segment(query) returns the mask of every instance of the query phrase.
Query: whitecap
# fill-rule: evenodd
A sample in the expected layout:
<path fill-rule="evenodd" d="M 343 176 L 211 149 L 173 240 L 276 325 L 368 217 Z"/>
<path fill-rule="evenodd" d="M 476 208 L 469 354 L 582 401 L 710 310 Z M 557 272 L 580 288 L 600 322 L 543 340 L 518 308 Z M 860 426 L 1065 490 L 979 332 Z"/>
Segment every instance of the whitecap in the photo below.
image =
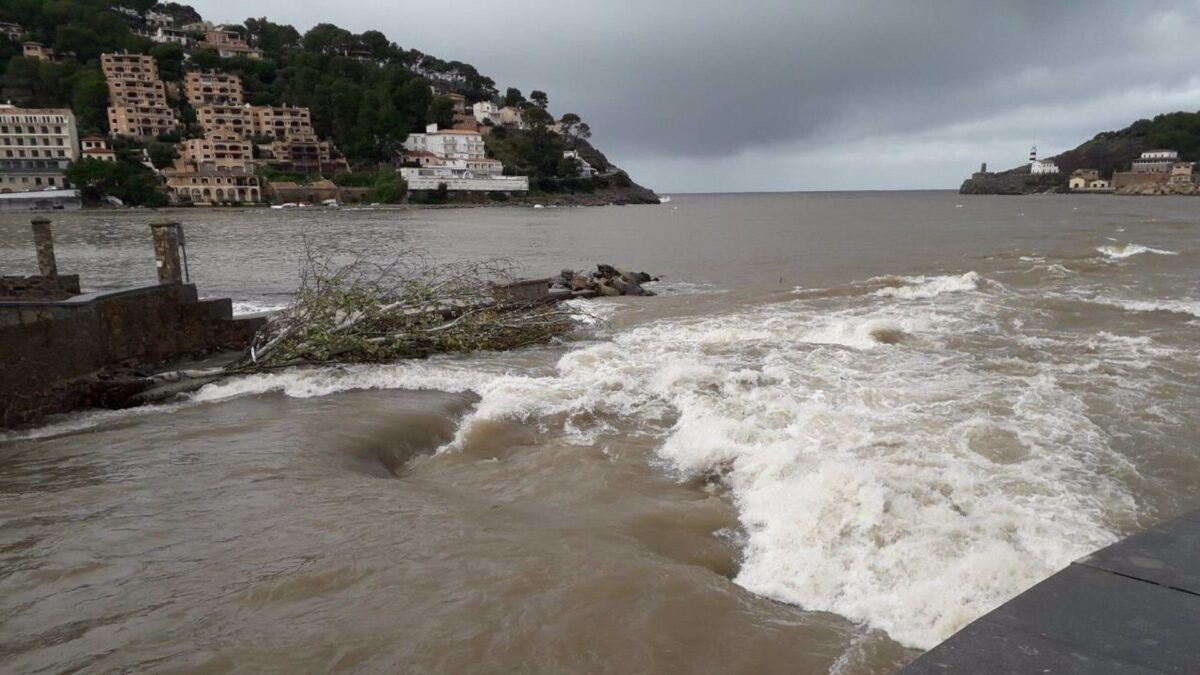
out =
<path fill-rule="evenodd" d="M 1131 243 L 1123 245 L 1108 245 L 1097 247 L 1097 251 L 1109 258 L 1116 259 L 1123 259 L 1145 253 L 1173 256 L 1178 254 L 1173 251 L 1153 248 L 1138 244 Z"/>
<path fill-rule="evenodd" d="M 898 277 L 906 285 L 896 286 L 889 286 L 875 291 L 874 295 L 882 297 L 889 297 L 903 299 L 918 299 L 931 298 L 946 293 L 952 293 L 976 290 L 985 283 L 982 277 L 973 270 L 960 275 L 932 276 Z"/>

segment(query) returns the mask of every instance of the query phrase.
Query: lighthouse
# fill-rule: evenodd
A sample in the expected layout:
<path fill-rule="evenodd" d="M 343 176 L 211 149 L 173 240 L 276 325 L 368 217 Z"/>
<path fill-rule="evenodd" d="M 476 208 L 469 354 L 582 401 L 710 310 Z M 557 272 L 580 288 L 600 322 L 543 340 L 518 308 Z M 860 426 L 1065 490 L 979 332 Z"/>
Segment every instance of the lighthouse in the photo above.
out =
<path fill-rule="evenodd" d="M 1055 174 L 1059 173 L 1059 168 L 1054 162 L 1047 160 L 1037 160 L 1037 148 L 1035 144 L 1030 151 L 1030 169 L 1031 173 L 1036 175 L 1047 174 Z"/>

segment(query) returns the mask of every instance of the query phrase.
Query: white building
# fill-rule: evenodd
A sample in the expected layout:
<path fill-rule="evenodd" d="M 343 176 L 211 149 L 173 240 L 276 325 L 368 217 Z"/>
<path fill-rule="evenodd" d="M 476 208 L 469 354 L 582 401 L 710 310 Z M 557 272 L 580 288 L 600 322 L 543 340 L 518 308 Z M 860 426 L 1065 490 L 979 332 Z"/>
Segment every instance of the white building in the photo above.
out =
<path fill-rule="evenodd" d="M 483 137 L 478 131 L 456 129 L 438 130 L 436 124 L 430 124 L 424 133 L 410 134 L 404 143 L 405 150 L 416 153 L 428 152 L 441 159 L 484 159 L 486 155 Z"/>
<path fill-rule="evenodd" d="M 146 12 L 143 18 L 150 26 L 159 27 L 165 27 L 174 25 L 174 19 L 171 15 L 150 10 Z"/>
<path fill-rule="evenodd" d="M 1030 167 L 1031 173 L 1035 175 L 1053 174 L 1057 174 L 1061 171 L 1058 166 L 1049 160 L 1037 160 L 1037 146 L 1032 146 L 1030 153 Z"/>
<path fill-rule="evenodd" d="M 86 159 L 89 158 L 101 161 L 116 161 L 115 151 L 110 148 L 107 140 L 103 138 L 94 136 L 91 136 L 81 139 L 82 153 L 82 157 Z"/>
<path fill-rule="evenodd" d="M 564 158 L 576 160 L 579 164 L 579 168 L 578 177 L 592 177 L 597 175 L 598 171 L 589 163 L 575 150 L 568 150 L 563 153 Z"/>
<path fill-rule="evenodd" d="M 149 36 L 152 41 L 159 44 L 171 43 L 178 44 L 186 47 L 191 45 L 193 41 L 190 33 L 184 30 L 165 26 L 160 26 Z"/>
<path fill-rule="evenodd" d="M 1041 174 L 1057 174 L 1061 172 L 1058 166 L 1052 162 L 1047 160 L 1035 160 L 1030 166 L 1032 174 L 1038 175 Z"/>
<path fill-rule="evenodd" d="M 399 173 L 405 180 L 409 190 L 436 190 L 443 184 L 451 191 L 502 192 L 527 192 L 529 188 L 528 176 L 505 176 L 497 174 L 486 174 L 478 175 L 468 171 L 460 171 L 443 167 L 426 166 L 428 167 L 406 167 L 399 169 Z"/>
<path fill-rule="evenodd" d="M 1140 157 L 1132 161 L 1132 171 L 1136 173 L 1169 173 L 1178 161 L 1178 152 L 1170 150 L 1154 150 L 1141 153 Z"/>
<path fill-rule="evenodd" d="M 69 163 L 79 157 L 79 145 L 75 117 L 69 109 L 24 109 L 5 104 L 0 106 L 0 192 L 16 192 L 66 187 L 65 171 Z"/>
<path fill-rule="evenodd" d="M 474 117 L 478 123 L 482 124 L 487 121 L 491 121 L 493 125 L 500 125 L 500 109 L 493 103 L 489 101 L 481 101 L 473 104 L 472 111 Z"/>
<path fill-rule="evenodd" d="M 504 176 L 502 163 L 497 160 L 489 158 L 465 159 L 450 159 L 436 158 L 423 150 L 411 156 L 420 160 L 420 167 L 404 167 L 399 170 L 400 175 L 405 179 L 410 190 L 437 190 L 440 184 L 445 184 L 449 190 L 495 192 L 528 192 L 528 178 L 524 176 Z"/>

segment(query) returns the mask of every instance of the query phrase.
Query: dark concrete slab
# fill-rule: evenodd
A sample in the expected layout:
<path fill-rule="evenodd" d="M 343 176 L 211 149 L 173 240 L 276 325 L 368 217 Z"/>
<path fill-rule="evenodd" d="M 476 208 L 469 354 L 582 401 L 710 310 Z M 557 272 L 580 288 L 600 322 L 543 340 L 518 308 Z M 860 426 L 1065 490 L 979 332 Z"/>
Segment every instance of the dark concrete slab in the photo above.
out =
<path fill-rule="evenodd" d="M 1181 517 L 1130 537 L 1079 560 L 1076 563 L 1200 595 L 1200 521 L 1185 517 Z"/>
<path fill-rule="evenodd" d="M 986 616 L 989 622 L 1036 635 L 1073 650 L 1156 669 L 1169 673 L 1200 673 L 1200 597 L 1081 565 L 1072 565 Z"/>
<path fill-rule="evenodd" d="M 1033 673 L 1107 675 L 1162 675 L 1162 671 L 1078 650 L 1022 631 L 980 620 L 973 623 L 934 650 L 924 655 L 902 671 L 906 675 L 947 675 L 952 674 L 1027 675 Z"/>
<path fill-rule="evenodd" d="M 1084 558 L 973 623 L 901 671 L 908 675 L 966 673 L 981 675 L 1019 673 L 1090 674 L 1095 673 L 1200 673 L 1200 511 L 1184 516 L 1128 538 Z"/>

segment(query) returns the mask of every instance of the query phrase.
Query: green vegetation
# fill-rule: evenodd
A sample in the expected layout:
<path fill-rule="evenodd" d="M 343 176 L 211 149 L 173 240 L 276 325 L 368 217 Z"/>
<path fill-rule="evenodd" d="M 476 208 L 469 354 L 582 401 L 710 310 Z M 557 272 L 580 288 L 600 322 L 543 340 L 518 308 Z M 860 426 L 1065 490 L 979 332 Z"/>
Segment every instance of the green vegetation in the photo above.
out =
<path fill-rule="evenodd" d="M 403 178 L 396 172 L 392 170 L 381 170 L 383 171 L 350 173 L 341 172 L 333 176 L 332 180 L 336 185 L 344 187 L 370 188 L 365 197 L 366 202 L 392 204 L 401 203 L 407 193 L 407 185 Z"/>
<path fill-rule="evenodd" d="M 1114 140 L 1135 139 L 1143 141 L 1148 147 L 1176 150 L 1183 161 L 1200 161 L 1200 112 L 1175 112 L 1156 116 L 1152 119 L 1141 119 L 1121 131 L 1100 133 L 1094 138 L 1092 142 L 1109 142 Z"/>
<path fill-rule="evenodd" d="M 67 169 L 66 178 L 73 185 L 79 187 L 85 200 L 92 202 L 100 202 L 106 195 L 118 198 L 125 204 L 157 207 L 167 205 L 167 198 L 157 189 L 158 183 L 155 174 L 146 167 L 137 163 L 125 161 L 109 162 L 92 159 L 85 159 L 72 163 Z"/>
<path fill-rule="evenodd" d="M 202 19 L 189 5 L 148 0 L 6 0 L 0 4 L 0 20 L 17 22 L 27 31 L 23 39 L 39 41 L 62 55 L 74 55 L 62 63 L 42 62 L 22 56 L 20 44 L 0 35 L 0 99 L 25 107 L 72 107 L 82 136 L 107 134 L 108 87 L 99 65 L 101 53 L 126 51 L 154 55 L 163 81 L 180 83 L 188 70 L 210 70 L 240 75 L 248 103 L 255 105 L 291 105 L 309 108 L 316 134 L 332 141 L 354 170 L 365 170 L 373 201 L 392 202 L 405 198 L 404 181 L 378 172 L 380 165 L 397 162 L 408 134 L 435 122 L 443 128 L 452 126 L 454 114 L 452 99 L 434 94 L 434 90 L 462 94 L 468 105 L 484 100 L 522 108 L 528 130 L 496 128 L 487 141 L 488 152 L 504 163 L 509 174 L 529 174 L 534 190 L 563 191 L 578 183 L 578 164 L 561 159 L 563 150 L 578 147 L 585 158 L 600 171 L 608 171 L 608 163 L 586 143 L 591 129 L 573 112 L 562 117 L 562 135 L 550 131 L 549 95 L 534 89 L 527 99 L 518 88 L 508 88 L 501 97 L 494 82 L 466 63 L 442 60 L 395 44 L 377 30 L 356 34 L 331 24 L 320 24 L 304 33 L 261 16 L 231 27 L 262 52 L 262 58 L 223 58 L 213 49 L 156 43 L 134 32 L 149 29 L 139 18 L 115 11 L 118 6 L 142 12 L 151 9 L 172 15 L 180 25 Z M 153 165 L 167 167 L 175 157 L 168 144 L 203 135 L 195 110 L 172 94 L 171 101 L 182 124 L 180 130 L 145 146 Z M 158 201 L 144 195 L 140 148 L 138 153 L 118 152 L 118 164 L 135 164 L 119 170 L 137 184 L 115 195 L 136 205 Z M 91 177 L 89 190 L 98 191 L 115 179 L 118 170 L 109 167 L 106 177 Z M 307 178 L 263 170 L 264 178 L 305 182 Z M 437 194 L 422 197 L 437 200 Z"/>

